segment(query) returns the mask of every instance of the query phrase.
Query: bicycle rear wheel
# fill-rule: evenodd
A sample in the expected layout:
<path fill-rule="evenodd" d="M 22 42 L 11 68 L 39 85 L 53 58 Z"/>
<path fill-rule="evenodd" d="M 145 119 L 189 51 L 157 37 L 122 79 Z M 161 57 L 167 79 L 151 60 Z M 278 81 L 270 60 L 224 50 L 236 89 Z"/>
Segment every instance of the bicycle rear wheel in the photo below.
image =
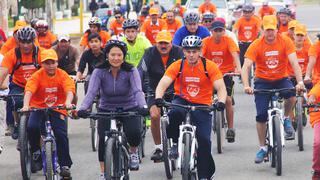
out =
<path fill-rule="evenodd" d="M 118 163 L 119 157 L 119 152 L 117 148 L 116 141 L 117 140 L 113 137 L 111 137 L 107 139 L 105 146 L 105 159 L 104 163 L 105 169 L 105 176 L 106 180 L 109 180 L 120 179 L 120 176 L 119 176 L 121 173 L 119 167 L 119 161 Z"/>
<path fill-rule="evenodd" d="M 214 111 L 214 117 L 215 129 L 217 141 L 217 150 L 220 155 L 222 152 L 222 151 L 223 131 L 222 129 L 223 127 L 222 123 L 223 113 L 222 111 Z"/>
<path fill-rule="evenodd" d="M 146 129 L 147 131 L 146 127 L 145 118 L 143 117 L 141 117 L 141 128 L 142 126 L 141 135 L 141 141 L 138 147 L 138 151 L 139 155 L 140 163 L 142 162 L 142 158 L 145 157 L 144 149 L 145 143 L 145 141 Z"/>
<path fill-rule="evenodd" d="M 295 106 L 296 112 L 296 119 L 297 127 L 298 143 L 299 151 L 303 151 L 304 150 L 303 139 L 303 109 L 302 105 L 303 103 L 303 99 L 302 97 L 298 97 L 297 99 L 296 108 Z"/>
<path fill-rule="evenodd" d="M 52 157 L 53 148 L 52 144 L 53 146 L 52 142 L 49 141 L 45 143 L 45 154 L 46 158 L 45 156 L 46 165 L 45 169 L 46 173 L 45 171 L 46 180 L 55 180 L 54 177 L 54 173 Z"/>
<path fill-rule="evenodd" d="M 23 179 L 24 180 L 29 180 L 31 176 L 31 154 L 29 146 L 28 138 L 27 133 L 27 124 L 28 116 L 26 115 L 22 115 L 20 119 L 19 128 L 19 139 L 18 139 L 20 146 L 20 157 L 21 171 Z"/>
<path fill-rule="evenodd" d="M 166 175 L 168 179 L 172 179 L 173 175 L 173 166 L 171 159 L 170 160 L 168 151 L 170 142 L 169 141 L 167 137 L 166 129 L 167 127 L 167 121 L 161 119 L 160 121 L 161 123 L 161 134 L 163 149 L 163 158 L 165 169 Z"/>
<path fill-rule="evenodd" d="M 273 133 L 273 137 L 274 145 L 273 150 L 275 161 L 276 174 L 279 176 L 282 174 L 282 146 L 280 130 L 280 120 L 278 116 L 274 116 L 273 119 L 273 128 L 274 126 Z"/>
<path fill-rule="evenodd" d="M 184 133 L 183 140 L 184 144 L 183 151 L 182 165 L 181 172 L 182 176 L 182 180 L 189 180 L 190 178 L 191 173 L 190 172 L 190 166 L 191 148 L 191 135 L 187 133 L 185 135 Z"/>
<path fill-rule="evenodd" d="M 91 136 L 91 139 L 92 151 L 96 152 L 95 151 L 97 150 L 98 142 L 98 136 L 97 125 L 97 121 L 93 119 L 90 119 Z"/>

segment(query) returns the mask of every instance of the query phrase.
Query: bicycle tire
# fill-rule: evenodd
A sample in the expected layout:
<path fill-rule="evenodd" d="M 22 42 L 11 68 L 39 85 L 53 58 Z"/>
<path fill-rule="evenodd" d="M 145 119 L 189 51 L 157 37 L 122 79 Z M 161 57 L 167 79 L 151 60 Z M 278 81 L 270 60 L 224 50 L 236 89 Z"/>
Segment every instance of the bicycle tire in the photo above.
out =
<path fill-rule="evenodd" d="M 299 151 L 303 151 L 304 150 L 303 139 L 303 109 L 302 105 L 303 103 L 303 99 L 302 97 L 298 97 L 297 99 L 296 108 L 295 108 L 296 110 L 296 114 L 297 128 L 298 143 Z"/>
<path fill-rule="evenodd" d="M 91 136 L 91 140 L 92 150 L 94 153 L 97 149 L 98 143 L 98 137 L 97 124 L 96 120 L 92 119 L 90 119 Z"/>
<path fill-rule="evenodd" d="M 184 141 L 182 164 L 181 172 L 182 176 L 182 180 L 189 180 L 190 178 L 190 167 L 191 145 L 191 135 L 187 133 L 185 133 L 183 137 L 183 143 Z"/>
<path fill-rule="evenodd" d="M 140 163 L 142 162 L 142 158 L 145 157 L 144 150 L 145 141 L 146 127 L 145 120 L 142 116 L 141 121 L 141 140 L 139 145 L 138 148 L 139 159 Z"/>
<path fill-rule="evenodd" d="M 118 169 L 118 163 L 117 161 L 119 156 L 116 143 L 116 138 L 112 137 L 108 138 L 105 144 L 105 159 L 104 163 L 105 169 L 105 176 L 106 180 L 112 180 L 117 179 L 118 174 L 120 174 L 119 170 Z M 120 177 L 119 178 L 120 180 Z"/>
<path fill-rule="evenodd" d="M 45 158 L 46 164 L 45 169 L 46 167 L 45 172 L 46 170 L 45 177 L 46 175 L 46 180 L 54 180 L 54 172 L 53 168 L 52 153 L 52 142 L 49 141 L 45 143 Z"/>
<path fill-rule="evenodd" d="M 274 116 L 273 118 L 274 132 L 273 131 L 274 147 L 273 147 L 275 154 L 275 162 L 276 174 L 279 176 L 281 176 L 282 172 L 282 145 L 281 141 L 280 126 L 280 118 L 278 116 Z"/>
<path fill-rule="evenodd" d="M 215 111 L 214 114 L 215 129 L 217 141 L 217 151 L 220 155 L 222 152 L 222 143 L 223 139 L 222 135 L 223 137 L 222 126 L 222 117 L 223 119 L 222 114 L 224 112 L 220 111 Z"/>
<path fill-rule="evenodd" d="M 23 180 L 30 180 L 31 176 L 31 152 L 30 152 L 28 139 L 27 132 L 27 119 L 28 119 L 27 115 L 22 115 L 20 119 L 19 128 L 19 139 L 18 139 L 20 146 L 20 157 L 21 171 Z"/>
<path fill-rule="evenodd" d="M 172 179 L 173 175 L 172 161 L 171 160 L 169 157 L 169 151 L 168 153 L 169 146 L 169 142 L 167 138 L 166 127 L 167 129 L 167 122 L 163 120 L 160 120 L 161 124 L 161 137 L 163 148 L 163 153 L 162 151 L 164 165 L 167 178 L 168 179 Z"/>

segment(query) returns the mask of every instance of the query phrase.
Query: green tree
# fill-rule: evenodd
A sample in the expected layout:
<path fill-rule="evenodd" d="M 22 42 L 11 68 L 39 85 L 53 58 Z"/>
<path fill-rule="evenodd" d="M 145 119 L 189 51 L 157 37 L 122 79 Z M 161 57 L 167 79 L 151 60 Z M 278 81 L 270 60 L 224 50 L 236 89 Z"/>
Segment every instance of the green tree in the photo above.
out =
<path fill-rule="evenodd" d="M 44 8 L 45 6 L 45 0 L 21 0 L 21 2 L 20 2 L 23 7 L 27 9 L 31 9 Z"/>

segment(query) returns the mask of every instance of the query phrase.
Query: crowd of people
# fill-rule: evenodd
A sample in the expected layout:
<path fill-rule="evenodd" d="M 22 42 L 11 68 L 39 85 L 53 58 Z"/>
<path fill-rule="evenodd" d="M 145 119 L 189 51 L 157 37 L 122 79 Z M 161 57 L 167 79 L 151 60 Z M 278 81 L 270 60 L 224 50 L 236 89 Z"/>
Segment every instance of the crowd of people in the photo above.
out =
<path fill-rule="evenodd" d="M 31 108 L 49 107 L 64 104 L 67 108 L 71 108 L 77 95 L 74 81 L 70 78 L 74 75 L 76 81 L 85 79 L 89 82 L 85 87 L 85 96 L 73 116 L 88 118 L 93 101 L 99 95 L 99 112 L 109 112 L 121 108 L 125 111 L 138 111 L 142 116 L 151 115 L 151 132 L 154 143 L 154 150 L 150 159 L 155 162 L 162 162 L 162 147 L 160 135 L 160 108 L 165 101 L 188 105 L 212 105 L 213 93 L 217 93 L 218 101 L 215 105 L 219 111 L 225 110 L 228 127 L 226 137 L 229 143 L 236 142 L 236 133 L 234 107 L 240 105 L 233 100 L 233 90 L 236 80 L 226 74 L 231 72 L 240 74 L 245 94 L 253 94 L 254 89 L 296 88 L 299 93 L 309 86 L 307 104 L 320 104 L 320 40 L 313 42 L 309 39 L 306 26 L 293 18 L 290 10 L 284 7 L 277 11 L 265 1 L 257 13 L 253 4 L 247 3 L 242 6 L 242 15 L 235 23 L 231 31 L 227 30 L 225 19 L 217 16 L 217 7 L 209 0 L 205 0 L 197 11 L 187 10 L 177 0 L 171 9 L 166 10 L 156 1 L 142 6 L 138 19 L 128 19 L 121 7 L 115 7 L 108 31 L 101 30 L 103 25 L 98 17 L 91 17 L 88 24 L 89 28 L 82 36 L 79 45 L 72 44 L 70 36 L 66 34 L 56 35 L 49 30 L 48 23 L 42 19 L 33 19 L 29 24 L 24 21 L 17 21 L 13 30 L 13 35 L 8 38 L 4 35 L 9 32 L 0 31 L 0 84 L 1 94 L 8 90 L 8 94 L 24 94 L 9 98 L 5 106 L 1 106 L 6 127 L 5 134 L 17 140 L 18 136 L 19 117 L 17 110 L 27 111 Z M 197 169 L 199 180 L 212 179 L 216 171 L 211 149 L 211 113 L 198 110 L 191 113 L 192 121 L 197 128 L 196 135 L 198 143 Z M 69 114 L 64 110 L 57 110 L 52 117 L 52 127 L 56 138 L 58 158 L 62 176 L 66 179 L 70 178 L 72 161 L 70 154 L 66 120 Z M 254 159 L 254 163 L 261 164 L 267 155 L 267 149 L 265 137 L 268 118 L 268 108 L 269 96 L 255 93 L 256 123 L 258 139 L 258 151 Z M 31 112 L 29 118 L 27 129 L 32 153 L 32 173 L 42 170 L 40 146 L 40 131 L 44 122 L 39 121 L 45 114 L 38 112 Z M 131 170 L 139 170 L 139 156 L 137 148 L 141 140 L 141 118 L 134 117 L 123 120 L 124 129 L 129 145 L 130 160 L 129 165 Z M 295 118 L 292 112 L 296 101 L 296 93 L 286 92 L 280 95 L 285 99 L 283 124 L 286 140 L 293 140 L 295 136 Z M 183 122 L 186 112 L 174 107 L 169 113 L 168 137 L 174 139 L 169 155 L 173 160 L 179 156 L 177 144 L 179 133 L 179 125 Z M 320 112 L 310 114 L 310 121 L 314 131 L 313 158 L 312 166 L 313 172 L 313 180 L 320 180 Z M 99 179 L 105 179 L 104 168 L 104 132 L 110 128 L 109 122 L 102 118 L 98 120 L 99 145 L 98 152 L 101 173 Z M 253 87 L 249 82 L 251 69 L 255 69 Z M 90 8 L 93 12 L 98 9 L 96 4 L 91 4 Z M 4 146 L 0 144 L 0 153 Z M 17 143 L 17 150 L 21 146 Z"/>

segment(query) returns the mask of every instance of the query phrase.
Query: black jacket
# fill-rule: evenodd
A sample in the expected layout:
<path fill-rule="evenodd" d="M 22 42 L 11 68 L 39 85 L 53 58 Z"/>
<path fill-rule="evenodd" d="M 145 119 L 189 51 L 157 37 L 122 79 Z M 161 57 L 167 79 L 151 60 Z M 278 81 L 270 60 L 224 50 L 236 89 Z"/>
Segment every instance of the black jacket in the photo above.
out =
<path fill-rule="evenodd" d="M 155 46 L 148 48 L 145 52 L 138 66 L 138 69 L 142 79 L 148 78 L 148 89 L 146 90 L 150 91 L 150 90 L 154 92 L 159 82 L 163 76 L 166 70 L 162 62 L 161 56 L 160 53 Z M 177 46 L 173 45 L 171 50 L 169 53 L 169 57 L 166 66 L 167 68 L 174 62 L 180 59 L 182 59 L 183 55 L 183 52 L 181 48 Z"/>

